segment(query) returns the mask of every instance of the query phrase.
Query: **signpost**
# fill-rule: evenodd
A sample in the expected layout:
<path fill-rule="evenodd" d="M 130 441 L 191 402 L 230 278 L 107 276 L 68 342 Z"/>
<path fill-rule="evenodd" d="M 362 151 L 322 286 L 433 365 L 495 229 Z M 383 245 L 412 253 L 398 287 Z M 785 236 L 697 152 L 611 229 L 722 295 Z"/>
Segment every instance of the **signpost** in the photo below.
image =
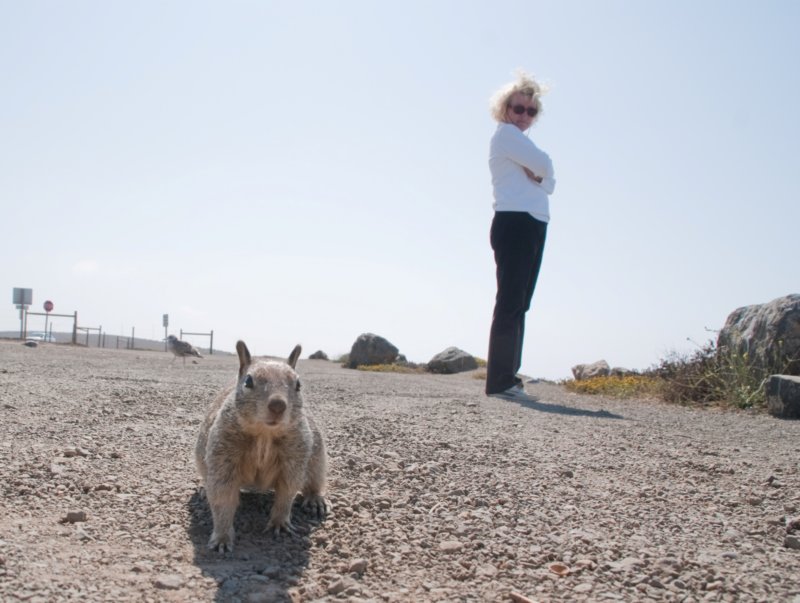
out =
<path fill-rule="evenodd" d="M 163 314 L 163 326 L 165 330 L 165 335 L 164 339 L 165 345 L 165 352 L 168 351 L 168 346 L 167 341 L 168 335 L 169 315 L 167 314 Z"/>
<path fill-rule="evenodd" d="M 20 311 L 20 319 L 21 325 L 20 338 L 23 339 L 25 337 L 26 331 L 27 307 L 32 304 L 32 288 L 13 288 L 13 302 Z"/>
<path fill-rule="evenodd" d="M 44 332 L 45 334 L 45 341 L 50 341 L 48 334 L 48 329 L 49 313 L 53 310 L 54 306 L 53 302 L 49 300 L 46 300 L 43 305 L 43 309 L 44 309 L 46 313 L 45 328 Z"/>

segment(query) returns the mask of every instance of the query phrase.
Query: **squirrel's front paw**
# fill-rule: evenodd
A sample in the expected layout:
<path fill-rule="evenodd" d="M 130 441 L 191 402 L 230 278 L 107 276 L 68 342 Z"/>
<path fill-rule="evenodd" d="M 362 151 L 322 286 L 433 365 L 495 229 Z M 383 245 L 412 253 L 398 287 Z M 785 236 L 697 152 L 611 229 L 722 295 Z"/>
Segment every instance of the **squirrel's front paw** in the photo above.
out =
<path fill-rule="evenodd" d="M 313 517 L 320 519 L 324 518 L 328 512 L 328 505 L 324 497 L 320 495 L 309 495 L 308 497 L 304 497 L 301 507 Z"/>

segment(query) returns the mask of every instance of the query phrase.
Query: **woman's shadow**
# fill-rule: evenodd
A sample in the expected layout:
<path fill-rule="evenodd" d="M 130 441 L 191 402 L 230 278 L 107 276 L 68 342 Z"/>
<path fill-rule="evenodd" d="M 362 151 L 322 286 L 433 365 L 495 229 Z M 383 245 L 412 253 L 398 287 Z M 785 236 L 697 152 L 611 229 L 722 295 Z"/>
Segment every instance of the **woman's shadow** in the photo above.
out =
<path fill-rule="evenodd" d="M 598 418 L 617 419 L 624 419 L 622 415 L 615 414 L 603 409 L 594 411 L 566 406 L 559 404 L 540 402 L 537 396 L 528 394 L 530 401 L 519 401 L 518 403 L 522 406 L 529 409 L 541 412 L 573 416 L 582 416 Z"/>
<path fill-rule="evenodd" d="M 187 509 L 190 519 L 187 532 L 194 548 L 194 562 L 206 576 L 213 578 L 217 584 L 216 601 L 228 601 L 234 598 L 245 600 L 288 602 L 292 600 L 288 591 L 298 580 L 308 566 L 311 542 L 309 536 L 312 529 L 319 524 L 319 520 L 308 516 L 299 508 L 300 496 L 296 499 L 292 514 L 292 521 L 296 532 L 290 535 L 283 534 L 279 536 L 264 531 L 274 497 L 273 493 L 242 492 L 234 524 L 236 535 L 233 552 L 224 554 L 208 549 L 207 544 L 212 531 L 213 523 L 209 506 L 202 488 L 197 488 L 187 502 Z"/>

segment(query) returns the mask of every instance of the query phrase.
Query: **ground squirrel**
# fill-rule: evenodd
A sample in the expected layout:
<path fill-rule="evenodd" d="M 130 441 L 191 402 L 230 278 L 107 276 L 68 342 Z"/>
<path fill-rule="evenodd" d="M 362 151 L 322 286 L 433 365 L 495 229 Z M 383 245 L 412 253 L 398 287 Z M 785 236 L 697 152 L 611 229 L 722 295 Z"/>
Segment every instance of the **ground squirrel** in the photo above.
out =
<path fill-rule="evenodd" d="M 326 481 L 327 459 L 323 440 L 319 431 L 304 409 L 299 377 L 294 370 L 302 347 L 296 346 L 286 362 L 253 359 L 244 341 L 238 341 L 236 347 L 240 363 L 237 384 L 220 394 L 212 403 L 202 424 L 195 451 L 198 469 L 205 482 L 206 496 L 213 515 L 213 529 L 208 548 L 224 552 L 233 550 L 234 518 L 239 502 L 241 488 L 259 490 L 275 489 L 275 497 L 266 530 L 292 532 L 291 515 L 293 501 L 298 491 L 302 493 L 304 506 L 319 517 L 326 513 L 327 506 L 323 495 Z"/>

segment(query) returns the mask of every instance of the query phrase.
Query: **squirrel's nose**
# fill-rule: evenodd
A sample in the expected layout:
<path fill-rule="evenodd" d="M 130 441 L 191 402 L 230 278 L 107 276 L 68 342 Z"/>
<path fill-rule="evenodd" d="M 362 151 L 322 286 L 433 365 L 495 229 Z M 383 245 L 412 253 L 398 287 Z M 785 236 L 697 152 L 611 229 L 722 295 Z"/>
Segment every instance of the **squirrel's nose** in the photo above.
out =
<path fill-rule="evenodd" d="M 276 415 L 282 414 L 286 409 L 287 405 L 286 401 L 282 398 L 278 397 L 272 397 L 269 401 L 267 406 L 270 412 Z"/>

